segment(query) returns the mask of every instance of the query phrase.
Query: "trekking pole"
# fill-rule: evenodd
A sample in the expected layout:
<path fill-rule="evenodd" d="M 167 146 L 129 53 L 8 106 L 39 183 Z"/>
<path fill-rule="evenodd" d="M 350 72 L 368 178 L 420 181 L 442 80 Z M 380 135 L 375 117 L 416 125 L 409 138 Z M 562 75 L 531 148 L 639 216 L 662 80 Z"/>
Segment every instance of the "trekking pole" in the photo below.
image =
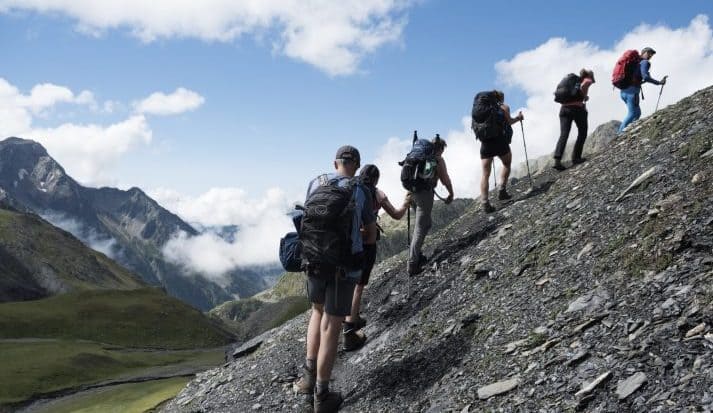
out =
<path fill-rule="evenodd" d="M 531 189 L 534 188 L 532 179 L 529 166 L 529 161 L 526 147 L 526 143 L 525 139 L 523 121 L 521 120 L 520 122 L 523 141 L 524 151 L 526 160 L 526 164 L 529 182 L 530 182 Z"/>
<path fill-rule="evenodd" d="M 656 112 L 659 106 L 660 101 L 663 89 L 665 85 L 665 83 L 661 85 L 660 90 L 657 101 L 654 113 Z"/>
<path fill-rule="evenodd" d="M 497 184 L 496 171 L 495 164 L 495 160 L 493 157 L 492 164 L 493 176 L 494 182 L 494 186 L 497 190 Z"/>

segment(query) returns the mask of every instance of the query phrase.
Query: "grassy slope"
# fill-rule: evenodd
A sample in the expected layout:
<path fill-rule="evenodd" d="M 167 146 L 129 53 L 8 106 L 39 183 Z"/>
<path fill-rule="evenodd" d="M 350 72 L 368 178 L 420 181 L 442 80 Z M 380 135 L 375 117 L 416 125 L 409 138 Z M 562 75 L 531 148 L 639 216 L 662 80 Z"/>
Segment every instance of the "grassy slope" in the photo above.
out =
<path fill-rule="evenodd" d="M 40 267 L 49 268 L 56 278 L 71 289 L 95 289 L 99 288 L 122 289 L 140 288 L 145 285 L 134 275 L 101 253 L 91 250 L 70 234 L 54 227 L 35 215 L 20 213 L 0 208 L 0 246 L 5 252 L 14 257 L 19 265 L 30 271 L 21 271 L 17 267 L 4 270 L 12 272 L 3 275 L 6 280 L 15 279 L 14 284 L 21 283 L 27 275 L 38 272 Z M 4 282 L 2 291 L 6 291 L 13 286 Z"/>
<path fill-rule="evenodd" d="M 190 379 L 186 377 L 173 378 L 143 383 L 134 383 L 121 385 L 95 393 L 81 396 L 68 401 L 55 403 L 48 407 L 39 409 L 36 413 L 142 413 L 150 410 L 179 393 Z"/>
<path fill-rule="evenodd" d="M 0 338 L 21 338 L 25 337 L 48 338 L 80 339 L 131 347 L 179 349 L 220 346 L 230 342 L 232 337 L 217 324 L 198 311 L 174 298 L 168 296 L 158 289 L 146 288 L 138 290 L 99 290 L 70 293 L 35 301 L 0 303 Z"/>
<path fill-rule="evenodd" d="M 208 315 L 221 321 L 228 326 L 233 333 L 241 340 L 246 340 L 277 326 L 305 311 L 309 308 L 309 302 L 302 293 L 300 296 L 287 296 L 275 301 L 268 302 L 253 298 L 239 300 L 228 302 L 212 310 Z"/>
<path fill-rule="evenodd" d="M 64 341 L 0 343 L 0 363 L 3 367 L 0 371 L 0 404 L 20 402 L 37 395 L 128 376 L 136 374 L 145 374 L 152 368 L 160 366 L 168 366 L 172 368 L 214 365 L 222 360 L 223 352 L 219 350 L 210 352 L 194 351 L 151 352 L 143 351 L 128 351 L 118 348 L 110 348 L 97 343 L 73 341 Z"/>

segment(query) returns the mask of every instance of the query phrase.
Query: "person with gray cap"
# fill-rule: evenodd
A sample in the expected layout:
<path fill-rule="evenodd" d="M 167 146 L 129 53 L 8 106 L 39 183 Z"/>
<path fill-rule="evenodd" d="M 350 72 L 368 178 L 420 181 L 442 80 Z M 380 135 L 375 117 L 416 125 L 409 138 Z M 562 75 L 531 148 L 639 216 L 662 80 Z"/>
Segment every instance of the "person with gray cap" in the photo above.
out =
<path fill-rule="evenodd" d="M 641 85 L 646 82 L 658 85 L 665 85 L 667 76 L 664 76 L 661 81 L 652 78 L 650 74 L 650 69 L 651 65 L 650 60 L 655 55 L 656 51 L 648 46 L 641 50 L 638 70 L 634 72 L 629 86 L 621 90 L 620 94 L 621 98 L 625 103 L 628 111 L 619 128 L 619 134 L 632 122 L 639 119 L 641 115 L 641 111 L 639 103 L 639 96 L 641 93 Z"/>
<path fill-rule="evenodd" d="M 336 412 L 344 400 L 339 392 L 329 391 L 329 383 L 337 352 L 338 342 L 345 317 L 351 313 L 352 297 L 356 282 L 360 280 L 363 263 L 359 259 L 363 254 L 365 244 L 375 244 L 377 235 L 376 218 L 370 193 L 354 178 L 360 166 L 360 155 L 358 150 L 351 146 L 341 146 L 336 154 L 334 164 L 335 172 L 318 176 L 309 184 L 301 227 L 300 238 L 303 262 L 307 273 L 307 291 L 312 307 L 306 338 L 306 360 L 303 369 L 303 377 L 293 386 L 296 392 L 307 395 L 309 400 L 313 402 L 315 412 Z"/>

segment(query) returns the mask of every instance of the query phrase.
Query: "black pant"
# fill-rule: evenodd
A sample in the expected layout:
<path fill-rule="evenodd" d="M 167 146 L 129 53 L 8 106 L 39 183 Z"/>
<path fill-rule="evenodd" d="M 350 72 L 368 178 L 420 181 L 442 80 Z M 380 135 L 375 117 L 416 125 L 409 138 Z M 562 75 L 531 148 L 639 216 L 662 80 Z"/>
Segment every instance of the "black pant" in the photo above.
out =
<path fill-rule="evenodd" d="M 554 159 L 561 159 L 564 153 L 566 145 L 571 128 L 572 121 L 574 121 L 578 130 L 577 139 L 575 143 L 572 155 L 572 160 L 581 159 L 583 148 L 587 135 L 588 123 L 587 119 L 588 115 L 586 108 L 579 106 L 562 106 L 559 115 L 560 121 L 561 133 L 554 154 Z"/>

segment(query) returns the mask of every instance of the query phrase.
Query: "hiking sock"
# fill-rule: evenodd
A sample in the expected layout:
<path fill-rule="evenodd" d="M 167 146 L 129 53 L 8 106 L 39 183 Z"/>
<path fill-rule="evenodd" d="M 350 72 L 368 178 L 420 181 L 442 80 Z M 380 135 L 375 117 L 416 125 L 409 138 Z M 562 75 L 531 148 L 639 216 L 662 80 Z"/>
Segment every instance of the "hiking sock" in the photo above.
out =
<path fill-rule="evenodd" d="M 315 388 L 315 394 L 317 397 L 326 395 L 329 391 L 329 380 L 324 381 L 318 380 L 317 380 Z"/>
<path fill-rule="evenodd" d="M 316 368 L 316 360 L 312 359 L 306 359 L 305 362 L 305 368 L 311 372 L 315 372 Z"/>

